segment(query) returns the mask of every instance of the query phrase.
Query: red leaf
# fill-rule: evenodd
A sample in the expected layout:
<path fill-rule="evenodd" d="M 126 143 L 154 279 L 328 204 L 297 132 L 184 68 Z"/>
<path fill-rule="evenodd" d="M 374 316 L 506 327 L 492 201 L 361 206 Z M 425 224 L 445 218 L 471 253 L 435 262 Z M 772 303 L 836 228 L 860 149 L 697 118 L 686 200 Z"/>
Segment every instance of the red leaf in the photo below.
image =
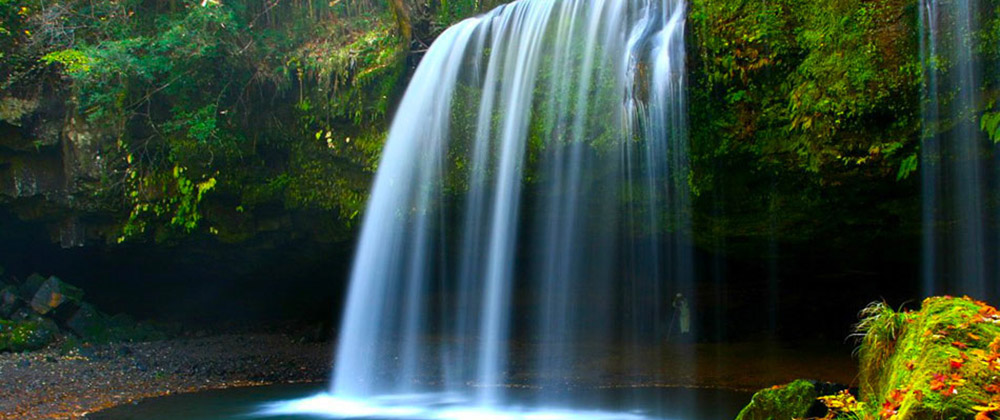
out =
<path fill-rule="evenodd" d="M 956 388 L 955 385 L 951 385 L 947 390 L 941 392 L 942 395 L 947 396 L 951 396 L 959 394 Z"/>
<path fill-rule="evenodd" d="M 929 385 L 930 390 L 937 391 L 943 389 L 945 385 L 945 380 L 947 379 L 944 375 L 938 374 L 934 374 L 932 379 Z"/>

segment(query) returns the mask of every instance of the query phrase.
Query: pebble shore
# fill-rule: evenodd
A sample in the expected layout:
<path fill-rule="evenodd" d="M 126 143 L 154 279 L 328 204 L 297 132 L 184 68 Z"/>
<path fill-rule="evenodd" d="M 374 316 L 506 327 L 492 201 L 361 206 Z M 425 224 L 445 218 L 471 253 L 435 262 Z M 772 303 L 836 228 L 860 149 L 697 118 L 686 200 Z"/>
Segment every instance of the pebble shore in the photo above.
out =
<path fill-rule="evenodd" d="M 0 354 L 0 419 L 79 419 L 89 413 L 142 399 L 179 393 L 214 389 L 284 383 L 325 381 L 330 374 L 331 343 L 304 342 L 300 339 L 278 334 L 235 334 L 196 338 L 188 338 L 142 343 L 117 344 L 61 350 L 58 346 L 34 352 Z"/>

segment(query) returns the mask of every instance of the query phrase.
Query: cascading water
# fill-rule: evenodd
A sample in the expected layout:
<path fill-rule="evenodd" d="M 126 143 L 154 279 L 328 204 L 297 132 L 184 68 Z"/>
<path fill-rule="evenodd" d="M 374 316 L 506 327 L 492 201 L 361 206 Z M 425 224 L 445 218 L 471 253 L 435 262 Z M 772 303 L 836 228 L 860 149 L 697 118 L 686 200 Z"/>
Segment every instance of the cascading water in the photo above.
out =
<path fill-rule="evenodd" d="M 522 0 L 457 24 L 440 35 L 424 57 L 401 103 L 385 147 L 366 215 L 355 260 L 329 395 L 274 407 L 275 412 L 318 412 L 337 415 L 409 416 L 466 418 L 465 410 L 440 408 L 440 404 L 503 412 L 508 404 L 506 385 L 514 381 L 532 388 L 539 406 L 573 404 L 556 396 L 561 385 L 607 374 L 597 369 L 580 369 L 578 363 L 607 353 L 609 347 L 664 339 L 675 293 L 692 294 L 692 251 L 688 241 L 689 213 L 684 64 L 685 4 L 680 0 Z M 656 372 L 656 366 L 641 366 L 645 372 Z"/>
<path fill-rule="evenodd" d="M 995 189 L 987 175 L 990 164 L 991 144 L 979 127 L 979 113 L 983 106 L 983 64 L 976 52 L 981 46 L 976 36 L 977 21 L 988 15 L 990 10 L 976 0 L 922 0 L 920 13 L 923 30 L 921 46 L 925 77 L 923 114 L 924 132 L 921 150 L 923 201 L 923 260 L 922 275 L 925 294 L 965 294 L 982 299 L 994 299 L 1000 296 L 997 261 L 997 242 L 989 233 L 997 219 L 989 212 L 990 191 Z"/>

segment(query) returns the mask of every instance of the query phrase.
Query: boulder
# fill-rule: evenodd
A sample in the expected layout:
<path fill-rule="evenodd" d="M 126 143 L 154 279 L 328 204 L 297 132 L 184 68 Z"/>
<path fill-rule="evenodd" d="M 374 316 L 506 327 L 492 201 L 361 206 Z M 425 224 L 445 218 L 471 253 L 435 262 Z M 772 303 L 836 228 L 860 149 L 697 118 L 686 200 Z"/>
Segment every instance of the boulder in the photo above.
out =
<path fill-rule="evenodd" d="M 749 404 L 737 415 L 737 420 L 787 420 L 795 418 L 805 418 L 815 404 L 820 404 L 817 399 L 820 395 L 814 382 L 803 380 L 798 380 L 791 383 L 762 390 L 754 394 Z"/>
<path fill-rule="evenodd" d="M 21 298 L 29 302 L 34 296 L 40 287 L 46 280 L 46 278 L 36 273 L 32 273 L 20 286 L 18 292 Z"/>
<path fill-rule="evenodd" d="M 39 322 L 31 321 L 10 321 L 0 320 L 0 351 L 7 351 L 18 352 L 30 350 L 36 350 L 44 347 L 54 340 L 55 335 L 51 327 Z"/>
<path fill-rule="evenodd" d="M 65 326 L 68 321 L 80 308 L 83 303 L 82 301 L 65 299 L 58 307 L 54 308 L 47 313 L 46 317 L 54 321 L 61 326 Z"/>
<path fill-rule="evenodd" d="M 58 308 L 62 305 L 68 302 L 74 302 L 78 303 L 81 301 L 83 294 L 82 290 L 66 283 L 53 276 L 42 283 L 30 302 L 31 307 L 38 313 L 44 315 Z"/>
<path fill-rule="evenodd" d="M 933 297 L 923 300 L 920 311 L 896 311 L 884 304 L 874 304 L 861 313 L 866 316 L 859 325 L 859 333 L 865 333 L 860 348 L 860 396 L 868 407 L 876 407 L 882 417 L 898 420 L 945 419 L 995 419 L 1000 413 L 1000 311 L 988 304 L 965 297 Z"/>
<path fill-rule="evenodd" d="M 89 304 L 83 303 L 73 315 L 68 318 L 66 325 L 68 329 L 81 338 L 88 339 L 99 336 L 105 333 L 108 328 L 108 317 Z"/>
<path fill-rule="evenodd" d="M 17 295 L 17 289 L 11 286 L 0 288 L 0 318 L 9 318 L 19 309 L 23 306 L 23 300 Z"/>
<path fill-rule="evenodd" d="M 14 311 L 8 318 L 13 321 L 21 321 L 30 320 L 38 315 L 25 304 Z"/>

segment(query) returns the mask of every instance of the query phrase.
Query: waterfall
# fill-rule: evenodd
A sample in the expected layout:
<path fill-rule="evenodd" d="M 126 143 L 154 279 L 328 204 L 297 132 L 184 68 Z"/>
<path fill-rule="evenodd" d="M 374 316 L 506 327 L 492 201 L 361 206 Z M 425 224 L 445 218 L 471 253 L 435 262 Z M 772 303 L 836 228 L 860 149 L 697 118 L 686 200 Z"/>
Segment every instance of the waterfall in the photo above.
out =
<path fill-rule="evenodd" d="M 988 233 L 997 219 L 989 210 L 991 183 L 988 175 L 991 144 L 979 127 L 979 117 L 983 102 L 983 64 L 975 52 L 979 45 L 975 35 L 981 16 L 989 16 L 989 10 L 975 0 L 921 0 L 920 16 L 922 25 L 921 49 L 924 73 L 923 108 L 924 133 L 921 146 L 922 218 L 923 222 L 922 267 L 923 288 L 926 295 L 943 294 L 965 294 L 982 299 L 1000 298 L 997 261 L 997 243 Z"/>
<path fill-rule="evenodd" d="M 688 182 L 684 36 L 685 4 L 680 0 L 521 0 L 459 23 L 444 31 L 425 54 L 402 100 L 390 130 L 364 219 L 339 338 L 330 397 L 363 412 L 406 414 L 372 408 L 398 398 L 461 401 L 468 406 L 495 409 L 508 404 L 508 383 L 532 387 L 540 404 L 563 403 L 556 395 L 566 383 L 600 377 L 608 372 L 579 369 L 578 363 L 620 344 L 663 341 L 666 337 L 675 294 L 694 296 Z M 631 366 L 633 370 L 655 374 L 654 366 Z"/>

